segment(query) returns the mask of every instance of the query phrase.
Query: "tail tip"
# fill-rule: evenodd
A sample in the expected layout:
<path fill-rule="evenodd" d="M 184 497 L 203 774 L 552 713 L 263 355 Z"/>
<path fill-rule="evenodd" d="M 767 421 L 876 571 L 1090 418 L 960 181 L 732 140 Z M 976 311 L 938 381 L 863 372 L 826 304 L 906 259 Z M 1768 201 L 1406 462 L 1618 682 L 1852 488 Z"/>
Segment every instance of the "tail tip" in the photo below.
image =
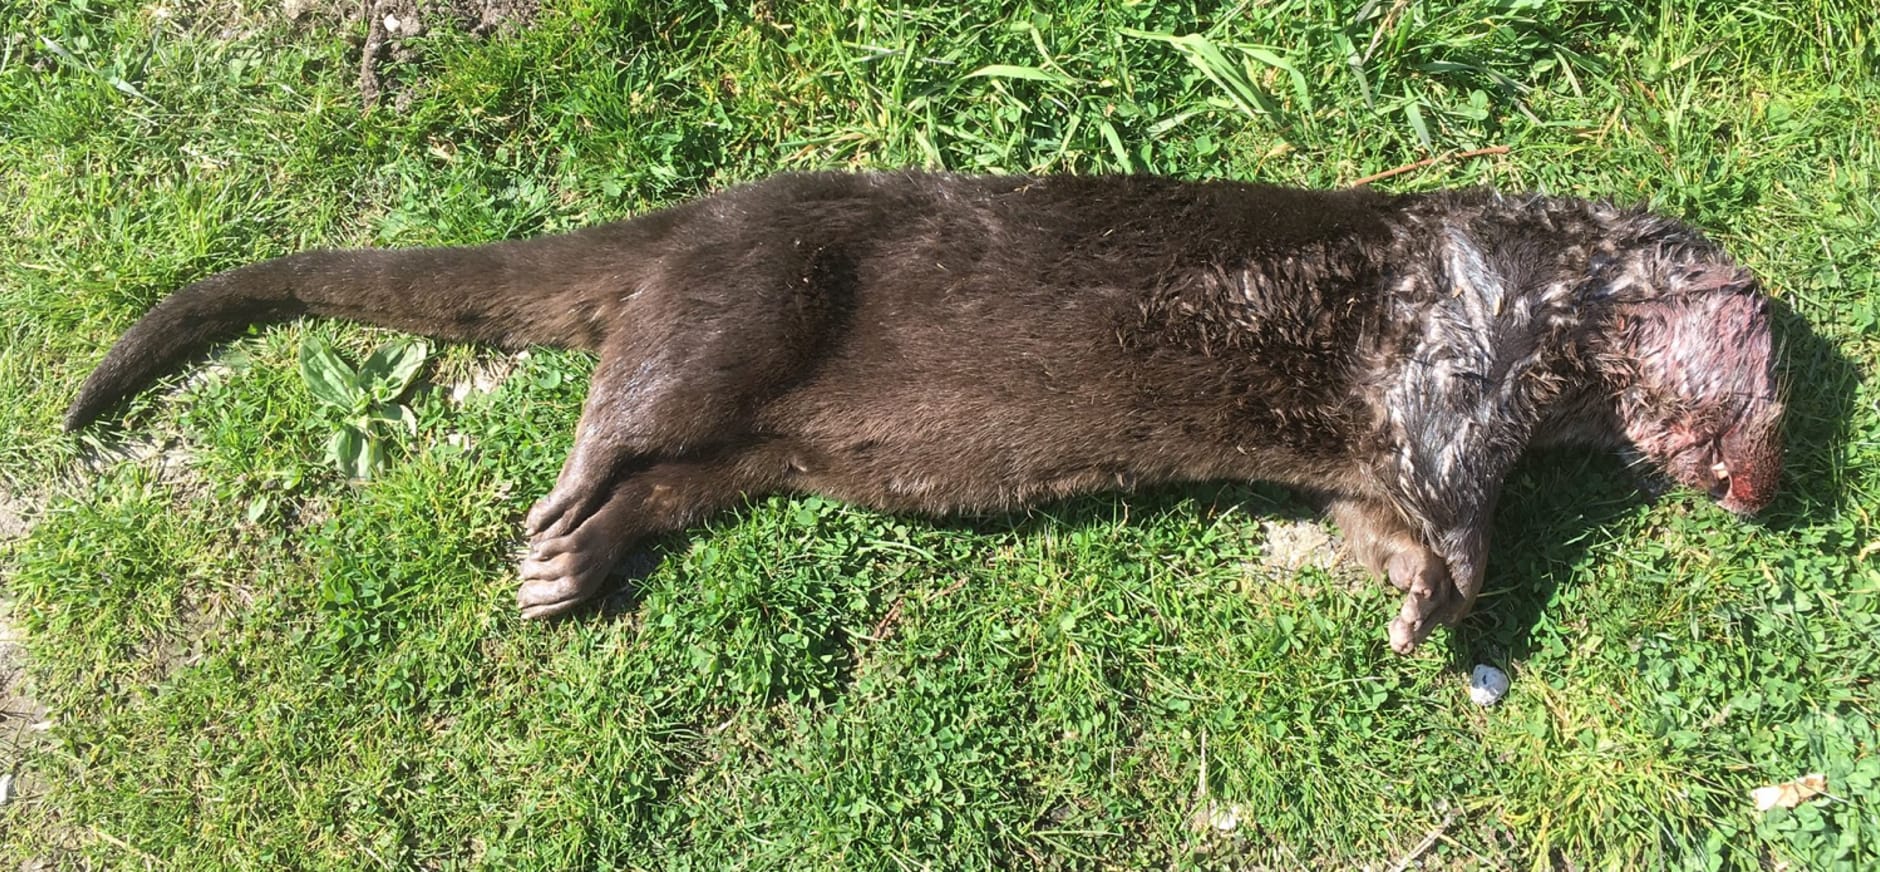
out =
<path fill-rule="evenodd" d="M 101 411 L 101 405 L 97 398 L 87 391 L 81 391 L 68 407 L 64 415 L 62 424 L 65 434 L 73 434 L 84 428 L 96 419 Z"/>

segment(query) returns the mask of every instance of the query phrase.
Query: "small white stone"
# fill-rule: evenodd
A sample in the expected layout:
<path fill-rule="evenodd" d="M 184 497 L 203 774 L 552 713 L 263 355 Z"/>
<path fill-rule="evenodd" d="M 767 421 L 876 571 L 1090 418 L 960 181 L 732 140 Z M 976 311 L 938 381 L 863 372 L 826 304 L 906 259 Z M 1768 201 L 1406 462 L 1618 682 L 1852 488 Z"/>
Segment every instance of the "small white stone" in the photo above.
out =
<path fill-rule="evenodd" d="M 401 23 L 395 16 L 388 14 L 384 18 L 383 23 L 386 31 L 394 34 L 399 31 Z"/>
<path fill-rule="evenodd" d="M 1475 667 L 1471 675 L 1469 693 L 1472 701 L 1481 706 L 1491 706 L 1501 700 L 1509 688 L 1510 680 L 1506 673 L 1493 666 L 1482 664 Z"/>
<path fill-rule="evenodd" d="M 1243 810 L 1238 803 L 1225 805 L 1213 805 L 1209 811 L 1208 818 L 1209 825 L 1215 830 L 1222 833 L 1232 832 L 1238 827 Z"/>

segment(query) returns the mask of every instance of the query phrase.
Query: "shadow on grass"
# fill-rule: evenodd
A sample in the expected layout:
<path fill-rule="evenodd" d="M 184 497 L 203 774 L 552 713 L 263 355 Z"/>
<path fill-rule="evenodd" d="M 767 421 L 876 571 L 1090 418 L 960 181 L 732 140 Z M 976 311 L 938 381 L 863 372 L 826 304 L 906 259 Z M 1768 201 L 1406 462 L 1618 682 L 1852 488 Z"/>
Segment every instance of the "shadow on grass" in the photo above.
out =
<path fill-rule="evenodd" d="M 1835 345 L 1815 334 L 1804 319 L 1778 300 L 1772 308 L 1776 335 L 1782 350 L 1782 379 L 1787 389 L 1786 448 L 1782 493 L 1764 522 L 1773 529 L 1782 530 L 1824 522 L 1845 501 L 1848 476 L 1844 474 L 1854 412 L 1854 398 L 1863 373 Z"/>

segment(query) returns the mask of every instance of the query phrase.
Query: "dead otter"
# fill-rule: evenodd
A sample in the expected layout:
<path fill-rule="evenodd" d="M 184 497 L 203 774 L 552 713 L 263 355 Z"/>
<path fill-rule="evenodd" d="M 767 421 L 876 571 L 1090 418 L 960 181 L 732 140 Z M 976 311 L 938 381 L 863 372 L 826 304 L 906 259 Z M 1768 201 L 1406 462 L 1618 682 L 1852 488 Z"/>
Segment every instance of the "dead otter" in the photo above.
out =
<path fill-rule="evenodd" d="M 1487 525 L 1507 469 L 1529 444 L 1576 443 L 1632 451 L 1737 513 L 1755 512 L 1772 498 L 1781 464 L 1780 415 L 1766 302 L 1754 278 L 1689 226 L 1644 212 L 1571 199 L 1472 191 L 1393 195 L 1139 177 L 987 177 L 912 173 L 785 175 L 623 222 L 552 237 L 467 248 L 301 253 L 213 275 L 168 297 L 118 340 L 72 404 L 65 425 L 76 429 L 189 354 L 251 323 L 313 313 L 482 342 L 579 346 L 600 354 L 574 447 L 553 490 L 530 511 L 519 601 L 525 617 L 556 615 L 593 596 L 633 542 L 682 527 L 744 495 L 783 490 L 817 492 L 884 509 L 939 513 L 999 510 L 1074 493 L 1188 479 L 1264 479 L 1320 495 L 1360 559 L 1409 594 L 1388 635 L 1400 653 L 1466 613 L 1482 585 Z"/>

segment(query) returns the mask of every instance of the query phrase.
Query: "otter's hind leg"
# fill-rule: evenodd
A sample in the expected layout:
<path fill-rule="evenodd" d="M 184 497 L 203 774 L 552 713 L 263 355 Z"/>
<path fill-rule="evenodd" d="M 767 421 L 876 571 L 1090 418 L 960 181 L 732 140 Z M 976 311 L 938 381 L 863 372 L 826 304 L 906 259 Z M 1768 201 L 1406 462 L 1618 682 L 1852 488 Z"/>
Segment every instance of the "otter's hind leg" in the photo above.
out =
<path fill-rule="evenodd" d="M 624 341 L 605 348 L 593 374 L 571 453 L 565 461 L 552 491 L 533 506 L 525 523 L 527 533 L 536 538 L 564 535 L 577 527 L 612 495 L 616 484 L 627 475 L 658 460 L 682 457 L 739 440 L 746 430 L 737 419 L 743 396 L 724 382 L 723 371 L 682 352 L 684 337 L 674 337 L 670 342 Z"/>
<path fill-rule="evenodd" d="M 1373 572 L 1379 574 L 1407 595 L 1397 618 L 1390 623 L 1389 638 L 1392 649 L 1401 655 L 1413 652 L 1436 626 L 1452 626 L 1467 615 L 1482 584 L 1484 538 L 1461 531 L 1452 537 L 1459 559 L 1450 561 L 1424 541 L 1387 503 L 1354 499 L 1338 499 L 1329 506 L 1331 516 L 1345 534 L 1350 551 Z M 1466 573 L 1464 578 L 1456 579 L 1455 572 Z"/>
<path fill-rule="evenodd" d="M 740 446 L 749 446 L 750 372 L 698 336 L 674 335 L 667 331 L 650 332 L 603 349 L 577 429 L 574 447 L 550 493 L 535 504 L 524 523 L 532 544 L 521 568 L 524 581 L 518 599 L 526 618 L 555 615 L 594 595 L 633 540 L 676 529 L 762 482 L 740 480 L 738 470 L 755 470 L 753 465 L 739 462 Z"/>

